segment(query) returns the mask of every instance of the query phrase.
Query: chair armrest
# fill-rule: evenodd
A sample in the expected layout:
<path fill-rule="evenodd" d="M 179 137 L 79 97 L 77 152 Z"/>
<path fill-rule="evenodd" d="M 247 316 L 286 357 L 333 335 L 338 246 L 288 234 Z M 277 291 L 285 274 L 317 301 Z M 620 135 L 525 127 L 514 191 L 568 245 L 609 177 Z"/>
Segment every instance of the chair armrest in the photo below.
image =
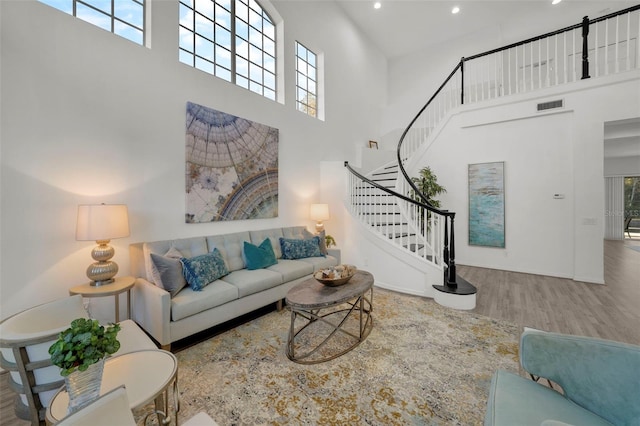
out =
<path fill-rule="evenodd" d="M 151 283 L 143 278 L 137 278 L 133 291 L 133 305 L 132 314 L 133 320 L 137 323 L 158 342 L 162 347 L 171 343 L 170 329 L 171 313 L 171 298 L 169 293 L 163 289 Z"/>
<path fill-rule="evenodd" d="M 520 360 L 523 368 L 529 373 L 552 380 L 561 386 L 567 398 L 613 423 L 623 425 L 640 423 L 640 350 L 640 346 L 593 338 L 552 333 L 535 330 L 527 330 L 521 335 L 520 350 Z"/>

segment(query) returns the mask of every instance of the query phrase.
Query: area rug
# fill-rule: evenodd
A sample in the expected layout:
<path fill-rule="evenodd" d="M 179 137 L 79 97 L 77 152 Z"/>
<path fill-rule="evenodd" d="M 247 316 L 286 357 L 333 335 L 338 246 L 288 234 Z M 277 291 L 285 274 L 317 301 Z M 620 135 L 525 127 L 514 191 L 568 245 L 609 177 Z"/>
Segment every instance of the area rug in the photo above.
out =
<path fill-rule="evenodd" d="M 483 420 L 491 377 L 497 368 L 518 372 L 518 346 L 519 328 L 514 324 L 470 313 L 441 307 L 430 299 L 404 295 L 376 288 L 373 297 L 373 329 L 367 339 L 352 351 L 331 361 L 312 365 L 303 365 L 292 362 L 284 354 L 290 320 L 290 311 L 275 311 L 177 353 L 181 406 L 179 417 L 182 422 L 203 410 L 222 425 L 481 425 Z"/>

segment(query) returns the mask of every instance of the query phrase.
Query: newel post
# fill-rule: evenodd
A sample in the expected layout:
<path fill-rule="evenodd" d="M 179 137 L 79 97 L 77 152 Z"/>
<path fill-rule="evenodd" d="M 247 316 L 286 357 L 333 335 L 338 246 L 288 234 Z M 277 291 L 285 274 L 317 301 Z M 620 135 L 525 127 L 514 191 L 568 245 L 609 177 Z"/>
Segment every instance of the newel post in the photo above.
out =
<path fill-rule="evenodd" d="M 464 67 L 465 59 L 463 56 L 460 61 L 461 77 L 461 104 L 464 105 L 464 97 L 465 99 L 464 92 Z"/>
<path fill-rule="evenodd" d="M 589 21 L 588 16 L 584 16 L 582 22 L 582 36 L 583 40 L 582 55 L 582 79 L 586 79 L 590 78 L 589 73 L 588 48 Z"/>
<path fill-rule="evenodd" d="M 444 234 L 443 257 L 443 262 L 447 265 L 447 269 L 444 270 L 444 284 L 446 285 L 448 278 L 448 266 L 450 262 L 449 259 L 449 245 L 448 224 L 449 219 L 447 215 L 443 216 L 444 222 Z"/>
<path fill-rule="evenodd" d="M 450 244 L 450 248 L 448 270 L 448 274 L 449 276 L 446 285 L 453 287 L 457 287 L 456 277 L 455 252 L 455 236 L 454 225 L 455 213 L 452 213 L 451 216 Z"/>

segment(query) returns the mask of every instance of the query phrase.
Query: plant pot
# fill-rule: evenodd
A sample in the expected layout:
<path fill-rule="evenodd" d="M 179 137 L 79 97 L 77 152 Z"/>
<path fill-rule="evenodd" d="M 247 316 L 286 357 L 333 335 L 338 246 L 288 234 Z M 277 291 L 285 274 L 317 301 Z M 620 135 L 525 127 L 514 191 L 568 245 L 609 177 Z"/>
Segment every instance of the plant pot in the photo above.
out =
<path fill-rule="evenodd" d="M 104 366 L 105 359 L 103 358 L 96 363 L 91 365 L 86 371 L 75 371 L 64 378 L 67 392 L 69 396 L 69 402 L 68 413 L 70 414 L 78 410 L 96 399 L 100 396 L 100 391 Z"/>

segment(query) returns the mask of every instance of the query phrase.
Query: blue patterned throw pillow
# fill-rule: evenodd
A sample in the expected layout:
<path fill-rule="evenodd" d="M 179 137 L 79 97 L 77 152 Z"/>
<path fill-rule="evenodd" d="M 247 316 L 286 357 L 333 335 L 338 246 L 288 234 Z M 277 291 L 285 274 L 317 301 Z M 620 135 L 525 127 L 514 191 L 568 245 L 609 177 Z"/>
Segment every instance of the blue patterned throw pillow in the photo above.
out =
<path fill-rule="evenodd" d="M 191 258 L 181 258 L 180 261 L 183 266 L 183 274 L 189 286 L 195 291 L 201 291 L 204 287 L 223 276 L 229 273 L 221 254 L 216 247 L 213 252 Z"/>
<path fill-rule="evenodd" d="M 248 270 L 253 270 L 265 268 L 277 264 L 277 260 L 270 240 L 271 239 L 267 238 L 258 246 L 245 241 L 243 247 L 243 253 L 245 258 L 245 262 Z"/>
<path fill-rule="evenodd" d="M 282 259 L 296 259 L 312 257 L 324 257 L 320 250 L 320 238 L 317 236 L 309 239 L 294 239 L 280 238 L 280 243 L 282 251 Z"/>

